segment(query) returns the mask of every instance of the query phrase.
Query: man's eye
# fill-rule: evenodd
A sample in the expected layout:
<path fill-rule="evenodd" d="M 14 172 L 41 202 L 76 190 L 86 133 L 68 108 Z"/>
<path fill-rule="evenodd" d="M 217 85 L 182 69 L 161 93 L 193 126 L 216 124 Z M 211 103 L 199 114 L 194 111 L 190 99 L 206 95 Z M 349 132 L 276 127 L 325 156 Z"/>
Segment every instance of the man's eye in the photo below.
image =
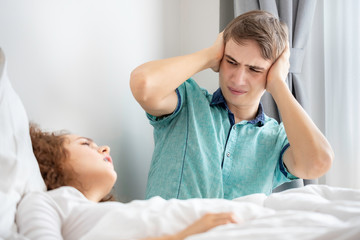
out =
<path fill-rule="evenodd" d="M 83 142 L 82 145 L 85 145 L 90 146 L 90 143 L 88 142 Z"/>
<path fill-rule="evenodd" d="M 233 65 L 237 65 L 237 63 L 230 60 L 227 60 L 227 62 Z"/>
<path fill-rule="evenodd" d="M 250 68 L 251 71 L 258 73 L 259 73 L 261 72 L 257 70 L 254 68 Z"/>

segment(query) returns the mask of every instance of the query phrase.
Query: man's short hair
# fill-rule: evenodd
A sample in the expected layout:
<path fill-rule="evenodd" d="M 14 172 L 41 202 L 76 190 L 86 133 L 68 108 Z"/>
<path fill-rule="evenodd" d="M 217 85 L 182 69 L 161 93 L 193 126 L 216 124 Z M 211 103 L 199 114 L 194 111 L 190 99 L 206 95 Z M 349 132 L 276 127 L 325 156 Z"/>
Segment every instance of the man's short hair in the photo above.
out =
<path fill-rule="evenodd" d="M 277 19 L 277 18 L 268 12 L 259 10 L 255 10 L 253 11 L 247 12 L 237 17 L 230 22 L 225 29 L 223 36 L 225 45 L 232 38 L 236 43 L 240 44 L 244 44 L 244 40 L 255 40 L 258 44 L 261 50 L 261 53 L 264 59 L 274 61 L 278 58 L 285 48 L 286 44 L 288 40 L 288 32 L 286 24 Z"/>

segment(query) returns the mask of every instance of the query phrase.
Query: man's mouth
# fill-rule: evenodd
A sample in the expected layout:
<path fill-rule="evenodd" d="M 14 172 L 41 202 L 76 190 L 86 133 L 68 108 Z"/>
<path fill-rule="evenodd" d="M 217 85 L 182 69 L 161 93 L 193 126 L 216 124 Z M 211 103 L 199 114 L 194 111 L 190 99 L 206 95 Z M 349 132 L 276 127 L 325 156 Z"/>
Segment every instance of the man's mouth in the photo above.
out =
<path fill-rule="evenodd" d="M 229 90 L 232 94 L 237 95 L 242 95 L 248 92 L 246 91 L 241 89 L 237 89 L 229 87 L 228 88 Z"/>

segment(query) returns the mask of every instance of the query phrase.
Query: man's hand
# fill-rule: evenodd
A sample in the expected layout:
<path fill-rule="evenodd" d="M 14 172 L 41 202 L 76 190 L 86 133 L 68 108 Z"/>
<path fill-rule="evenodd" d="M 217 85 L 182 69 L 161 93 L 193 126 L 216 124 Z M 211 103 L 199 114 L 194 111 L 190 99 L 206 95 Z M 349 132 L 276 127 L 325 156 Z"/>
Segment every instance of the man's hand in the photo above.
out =
<path fill-rule="evenodd" d="M 268 72 L 267 77 L 266 90 L 272 94 L 278 85 L 280 83 L 284 83 L 288 74 L 290 66 L 289 57 L 290 59 L 290 54 L 289 43 L 287 42 L 285 49 L 275 62 L 272 65 Z"/>
<path fill-rule="evenodd" d="M 223 38 L 223 32 L 219 33 L 217 38 L 215 42 L 209 49 L 211 53 L 212 56 L 210 56 L 212 60 L 210 66 L 210 67 L 214 72 L 218 72 L 220 67 L 220 63 L 222 59 L 224 54 L 225 46 Z"/>

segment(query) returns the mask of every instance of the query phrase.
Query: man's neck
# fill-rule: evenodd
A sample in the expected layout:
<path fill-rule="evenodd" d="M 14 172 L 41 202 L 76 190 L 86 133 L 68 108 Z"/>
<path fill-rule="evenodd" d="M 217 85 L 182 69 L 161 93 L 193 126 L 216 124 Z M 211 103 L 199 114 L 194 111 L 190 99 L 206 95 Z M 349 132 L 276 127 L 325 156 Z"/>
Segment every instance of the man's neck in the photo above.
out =
<path fill-rule="evenodd" d="M 258 112 L 259 104 L 254 104 L 256 105 L 240 106 L 230 105 L 228 106 L 231 112 L 234 114 L 235 122 L 236 123 L 240 122 L 244 120 L 254 120 Z"/>

